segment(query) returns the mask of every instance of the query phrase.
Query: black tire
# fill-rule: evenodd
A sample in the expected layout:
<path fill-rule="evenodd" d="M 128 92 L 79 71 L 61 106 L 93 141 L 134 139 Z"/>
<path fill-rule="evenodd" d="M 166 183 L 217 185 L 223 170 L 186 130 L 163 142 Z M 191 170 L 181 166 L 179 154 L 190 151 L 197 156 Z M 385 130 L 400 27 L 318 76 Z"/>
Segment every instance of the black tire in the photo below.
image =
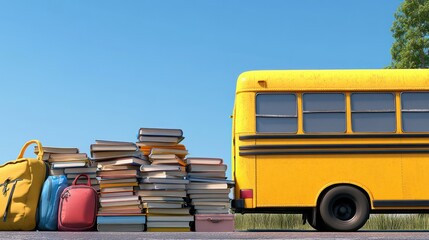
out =
<path fill-rule="evenodd" d="M 350 186 L 338 186 L 328 191 L 323 197 L 320 204 L 320 215 L 327 228 L 334 231 L 355 231 L 361 228 L 366 222 L 369 216 L 369 205 L 368 200 L 364 193 L 358 189 Z"/>

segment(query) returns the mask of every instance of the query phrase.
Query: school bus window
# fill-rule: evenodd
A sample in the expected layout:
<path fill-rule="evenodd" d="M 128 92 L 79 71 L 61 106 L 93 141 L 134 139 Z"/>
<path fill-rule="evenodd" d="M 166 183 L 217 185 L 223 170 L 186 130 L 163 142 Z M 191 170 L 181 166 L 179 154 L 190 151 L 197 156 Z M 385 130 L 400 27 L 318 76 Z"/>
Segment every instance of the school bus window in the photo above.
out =
<path fill-rule="evenodd" d="M 353 132 L 395 132 L 396 130 L 395 98 L 393 93 L 352 93 L 351 96 L 352 125 Z"/>
<path fill-rule="evenodd" d="M 346 132 L 345 97 L 343 93 L 303 93 L 303 123 L 304 131 L 307 133 Z"/>
<path fill-rule="evenodd" d="M 264 94 L 260 93 L 256 95 L 256 132 L 276 132 L 293 133 L 297 132 L 297 111 L 296 98 L 295 94 L 284 93 L 274 94 Z"/>
<path fill-rule="evenodd" d="M 404 132 L 429 132 L 429 92 L 405 92 L 401 94 L 401 98 L 402 124 L 402 128 Z"/>

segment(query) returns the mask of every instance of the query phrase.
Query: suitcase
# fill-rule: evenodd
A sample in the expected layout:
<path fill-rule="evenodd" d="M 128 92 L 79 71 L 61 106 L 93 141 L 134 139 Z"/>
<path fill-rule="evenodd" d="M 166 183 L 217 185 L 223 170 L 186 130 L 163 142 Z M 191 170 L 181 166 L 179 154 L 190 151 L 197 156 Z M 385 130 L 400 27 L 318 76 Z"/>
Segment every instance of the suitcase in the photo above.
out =
<path fill-rule="evenodd" d="M 96 216 L 98 209 L 98 196 L 96 191 L 91 186 L 90 179 L 87 174 L 81 174 L 76 177 L 71 186 L 65 188 L 62 194 L 61 193 L 60 204 L 58 214 L 58 230 L 65 231 L 76 231 L 95 230 L 96 222 Z M 87 185 L 77 185 L 77 180 L 81 177 L 87 177 Z"/>
<path fill-rule="evenodd" d="M 232 214 L 195 214 L 195 231 L 198 232 L 234 232 L 234 215 Z"/>
<path fill-rule="evenodd" d="M 57 230 L 58 226 L 58 213 L 59 203 L 60 197 L 64 189 L 68 186 L 67 179 L 65 175 L 58 176 L 49 176 L 45 181 L 42 190 L 41 196 L 39 201 L 39 205 L 38 212 L 39 219 L 37 227 L 38 230 Z"/>
<path fill-rule="evenodd" d="M 43 161 L 43 149 L 41 143 L 36 140 L 31 140 L 24 144 L 16 160 L 8 162 L 0 166 L 0 230 L 34 230 L 36 226 L 37 216 L 36 218 L 38 204 L 42 186 L 46 176 L 46 165 Z M 24 154 L 27 148 L 32 144 L 37 144 L 39 150 L 37 158 L 24 158 Z"/>

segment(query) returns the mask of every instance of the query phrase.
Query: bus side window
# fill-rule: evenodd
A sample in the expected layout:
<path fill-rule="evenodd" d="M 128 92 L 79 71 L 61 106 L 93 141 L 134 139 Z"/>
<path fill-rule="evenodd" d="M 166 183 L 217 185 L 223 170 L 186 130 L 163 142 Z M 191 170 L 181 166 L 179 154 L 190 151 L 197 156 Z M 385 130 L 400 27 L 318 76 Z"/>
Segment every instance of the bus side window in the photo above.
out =
<path fill-rule="evenodd" d="M 351 96 L 352 125 L 353 132 L 396 132 L 396 121 L 395 102 L 395 98 L 393 93 L 352 93 Z"/>
<path fill-rule="evenodd" d="M 260 93 L 256 95 L 256 132 L 272 132 L 295 133 L 297 132 L 297 111 L 296 94 L 282 93 L 270 94 Z"/>
<path fill-rule="evenodd" d="M 402 122 L 402 128 L 404 132 L 429 132 L 429 92 L 405 92 L 401 94 L 401 100 Z"/>
<path fill-rule="evenodd" d="M 334 132 L 345 133 L 346 129 L 346 120 L 345 99 L 345 95 L 342 93 L 303 93 L 303 122 L 304 132 L 309 133 L 321 133 Z"/>

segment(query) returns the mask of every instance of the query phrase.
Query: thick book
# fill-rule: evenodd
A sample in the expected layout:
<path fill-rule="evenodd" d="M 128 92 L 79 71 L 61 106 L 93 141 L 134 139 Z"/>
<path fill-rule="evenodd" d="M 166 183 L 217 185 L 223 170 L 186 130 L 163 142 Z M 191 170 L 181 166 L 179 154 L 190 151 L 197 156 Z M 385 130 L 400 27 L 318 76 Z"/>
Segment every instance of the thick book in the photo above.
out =
<path fill-rule="evenodd" d="M 156 154 L 174 154 L 180 157 L 183 157 L 188 154 L 188 150 L 184 149 L 165 148 L 159 148 L 155 147 L 151 149 L 150 157 L 152 154 L 152 156 Z"/>
<path fill-rule="evenodd" d="M 139 175 L 143 178 L 149 177 L 160 178 L 183 178 L 187 176 L 187 173 L 183 171 L 156 171 L 152 172 L 143 172 Z"/>
<path fill-rule="evenodd" d="M 140 200 L 133 200 L 131 201 L 125 201 L 109 202 L 100 202 L 101 207 L 118 206 L 124 206 L 135 205 L 139 205 L 141 204 Z"/>
<path fill-rule="evenodd" d="M 43 151 L 46 153 L 64 153 L 66 154 L 71 153 L 71 154 L 75 153 L 79 153 L 79 149 L 78 148 L 70 147 L 59 147 L 43 146 Z M 35 146 L 34 148 L 34 152 L 37 154 L 39 151 L 38 146 Z"/>
<path fill-rule="evenodd" d="M 209 193 L 209 191 L 205 191 L 208 193 L 193 194 L 189 194 L 189 198 L 192 199 L 222 199 L 226 201 L 229 200 L 229 193 Z"/>
<path fill-rule="evenodd" d="M 135 205 L 135 204 L 133 205 L 116 206 L 112 206 L 104 207 L 99 208 L 99 214 L 113 214 L 126 213 L 124 212 L 130 213 L 134 213 L 134 214 L 143 212 L 140 205 Z"/>
<path fill-rule="evenodd" d="M 186 171 L 185 167 L 181 166 L 169 165 L 141 165 L 140 170 L 142 172 L 160 171 L 179 171 L 186 172 Z"/>
<path fill-rule="evenodd" d="M 175 215 L 166 216 L 158 215 L 159 216 L 151 215 L 147 216 L 147 220 L 148 222 L 151 221 L 181 221 L 179 222 L 185 221 L 187 222 L 194 221 L 194 216 L 190 215 L 173 216 Z"/>
<path fill-rule="evenodd" d="M 109 158 L 101 160 L 102 159 L 97 160 L 97 167 L 103 169 L 105 166 L 110 165 L 118 166 L 119 165 L 132 165 L 139 166 L 145 164 L 150 164 L 150 162 L 148 160 L 136 157 L 122 157 L 118 158 Z"/>
<path fill-rule="evenodd" d="M 189 157 L 185 159 L 185 162 L 188 164 L 203 164 L 214 165 L 218 165 L 223 163 L 223 159 L 221 158 L 212 158 L 194 157 Z"/>
<path fill-rule="evenodd" d="M 214 165 L 200 164 L 189 164 L 187 167 L 187 171 L 190 172 L 203 172 L 220 171 L 225 172 L 227 169 L 227 165 L 223 164 Z"/>
<path fill-rule="evenodd" d="M 163 214 L 168 215 L 188 215 L 190 212 L 190 208 L 177 208 L 173 209 L 157 208 L 147 208 L 146 211 L 147 215 L 152 215 L 150 214 L 157 215 Z"/>
<path fill-rule="evenodd" d="M 215 171 L 211 172 L 191 172 L 187 173 L 188 178 L 189 177 L 204 178 L 213 178 L 226 179 L 226 175 L 225 171 Z"/>
<path fill-rule="evenodd" d="M 95 174 L 97 170 L 97 168 L 95 167 L 88 167 L 84 168 L 72 168 L 64 169 L 64 173 L 67 174 L 79 174 L 83 173 L 88 174 Z"/>
<path fill-rule="evenodd" d="M 178 222 L 172 221 L 168 221 L 156 222 L 152 222 L 148 221 L 147 224 L 148 229 L 152 227 L 163 227 L 167 228 L 178 227 L 189 227 L 189 222 L 185 221 L 176 221 Z"/>
<path fill-rule="evenodd" d="M 152 165 L 175 165 L 186 166 L 186 164 L 182 159 L 178 158 L 173 158 L 175 159 L 152 159 Z"/>
<path fill-rule="evenodd" d="M 105 193 L 118 192 L 126 192 L 130 191 L 130 192 L 134 191 L 134 187 L 130 186 L 126 187 L 111 187 L 103 188 L 101 189 L 101 193 Z"/>
<path fill-rule="evenodd" d="M 183 203 L 165 202 L 143 202 L 143 208 L 177 208 L 181 208 L 183 205 Z"/>
<path fill-rule="evenodd" d="M 97 223 L 100 224 L 145 224 L 146 222 L 146 216 L 144 215 L 140 215 L 142 216 L 97 216 Z"/>
<path fill-rule="evenodd" d="M 138 182 L 126 182 L 124 183 L 100 183 L 100 186 L 102 189 L 107 188 L 125 187 L 133 187 L 138 186 Z"/>
<path fill-rule="evenodd" d="M 183 136 L 183 131 L 180 129 L 176 129 L 158 128 L 140 128 L 139 131 L 138 135 L 157 136 L 174 136 L 179 137 Z"/>
<path fill-rule="evenodd" d="M 135 177 L 131 177 L 131 178 L 113 179 L 100 179 L 99 182 L 101 184 L 119 183 L 132 183 L 137 182 L 137 179 Z"/>
<path fill-rule="evenodd" d="M 104 193 L 100 193 L 100 197 L 115 197 L 128 196 L 132 196 L 135 194 L 131 191 L 127 192 L 120 192 Z"/>
<path fill-rule="evenodd" d="M 206 189 L 187 189 L 187 193 L 190 194 L 203 194 L 207 193 L 216 194 L 214 193 L 221 194 L 228 194 L 230 193 L 230 189 L 228 188 L 226 189 L 210 189 L 209 193 Z"/>
<path fill-rule="evenodd" d="M 48 159 L 47 159 L 49 163 L 56 162 L 72 161 L 81 160 L 88 160 L 88 157 L 86 153 L 70 153 L 68 154 L 50 154 Z"/>
<path fill-rule="evenodd" d="M 205 178 L 191 177 L 186 178 L 191 182 L 198 182 L 215 183 L 225 183 L 233 185 L 234 183 L 234 181 L 225 179 L 213 178 Z"/>
<path fill-rule="evenodd" d="M 52 168 L 56 169 L 57 168 L 65 168 L 80 167 L 84 167 L 88 165 L 88 161 L 70 161 L 68 162 L 55 162 L 51 164 Z"/>
<path fill-rule="evenodd" d="M 187 189 L 191 189 L 189 190 L 196 189 L 206 189 L 204 190 L 213 189 L 228 189 L 228 184 L 224 183 L 210 183 L 196 182 L 192 182 L 187 185 Z"/>
<path fill-rule="evenodd" d="M 112 151 L 106 152 L 108 151 L 105 151 L 101 152 L 91 152 L 92 158 L 97 161 L 112 158 L 116 158 L 135 157 L 140 158 L 142 157 L 142 153 L 139 151 Z"/>
<path fill-rule="evenodd" d="M 182 189 L 186 189 L 186 184 L 178 184 L 152 183 L 142 183 L 138 185 L 141 190 L 171 190 Z"/>
<path fill-rule="evenodd" d="M 191 231 L 190 227 L 148 227 L 146 231 L 149 232 L 189 232 Z"/>
<path fill-rule="evenodd" d="M 99 199 L 100 203 L 115 202 L 131 201 L 135 201 L 139 200 L 139 196 L 133 195 L 131 196 L 125 196 L 111 197 L 107 197 L 101 196 Z"/>
<path fill-rule="evenodd" d="M 145 225 L 143 224 L 97 224 L 97 230 L 101 232 L 143 232 L 145 229 Z"/>
<path fill-rule="evenodd" d="M 152 142 L 169 143 L 180 143 L 184 138 L 184 137 L 166 136 L 150 136 L 140 135 L 137 139 L 141 142 Z"/>
<path fill-rule="evenodd" d="M 142 202 L 170 202 L 183 203 L 184 201 L 183 197 L 176 197 L 158 196 L 145 196 L 143 197 L 142 198 Z"/>
<path fill-rule="evenodd" d="M 138 190 L 137 189 L 136 194 L 142 197 L 142 200 L 144 200 L 144 197 L 147 196 L 161 196 L 182 197 L 186 197 L 186 191 L 184 190 Z"/>
<path fill-rule="evenodd" d="M 190 181 L 186 179 L 172 178 L 155 178 L 149 177 L 141 180 L 142 183 L 162 183 L 179 184 L 188 184 L 189 182 Z"/>

